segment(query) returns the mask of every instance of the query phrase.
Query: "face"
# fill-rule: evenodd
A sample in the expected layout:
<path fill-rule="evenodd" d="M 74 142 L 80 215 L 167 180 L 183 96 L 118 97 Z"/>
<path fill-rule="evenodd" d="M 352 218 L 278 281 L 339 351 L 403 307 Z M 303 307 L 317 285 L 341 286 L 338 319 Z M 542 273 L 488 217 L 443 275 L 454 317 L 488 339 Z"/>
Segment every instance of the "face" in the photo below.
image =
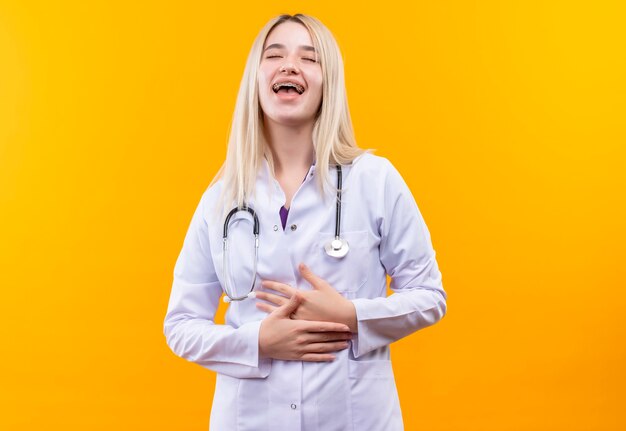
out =
<path fill-rule="evenodd" d="M 259 69 L 259 75 L 258 79 L 260 104 L 266 121 L 293 126 L 304 125 L 313 123 L 322 99 L 322 70 L 308 30 L 302 25 L 295 22 L 288 21 L 279 25 L 272 30 L 266 39 Z"/>

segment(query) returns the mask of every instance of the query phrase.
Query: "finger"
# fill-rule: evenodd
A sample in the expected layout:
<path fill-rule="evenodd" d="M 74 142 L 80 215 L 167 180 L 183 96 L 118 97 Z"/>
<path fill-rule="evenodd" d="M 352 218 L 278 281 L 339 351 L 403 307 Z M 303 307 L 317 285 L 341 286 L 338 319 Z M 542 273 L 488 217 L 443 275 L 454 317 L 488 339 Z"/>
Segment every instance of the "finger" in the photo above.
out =
<path fill-rule="evenodd" d="M 283 305 L 289 301 L 289 298 L 287 297 L 282 296 L 273 294 L 267 292 L 257 291 L 256 294 L 256 298 L 264 300 L 278 306 L 282 306 Z"/>
<path fill-rule="evenodd" d="M 256 307 L 262 311 L 266 312 L 267 313 L 271 313 L 278 309 L 279 308 L 265 303 L 259 302 L 257 304 L 256 302 Z"/>
<path fill-rule="evenodd" d="M 341 341 L 339 342 L 334 342 L 314 343 L 308 344 L 304 349 L 306 353 L 325 353 L 336 352 L 348 348 L 349 344 L 345 341 Z"/>
<path fill-rule="evenodd" d="M 290 314 L 296 310 L 300 303 L 302 298 L 297 291 L 291 296 L 290 300 L 283 305 L 276 309 L 273 313 L 278 317 L 289 318 Z"/>
<path fill-rule="evenodd" d="M 299 359 L 299 360 L 309 362 L 327 362 L 334 361 L 336 357 L 334 356 L 336 355 L 328 354 L 324 354 L 309 353 L 302 355 Z"/>
<path fill-rule="evenodd" d="M 325 280 L 313 273 L 308 266 L 307 267 L 304 263 L 300 263 L 299 270 L 304 279 L 311 284 L 313 288 L 318 289 L 323 289 L 328 286 Z"/>
<path fill-rule="evenodd" d="M 289 285 L 282 283 L 269 280 L 264 280 L 262 283 L 263 288 L 273 290 L 282 294 L 287 297 L 291 297 L 293 293 L 296 289 Z"/>
<path fill-rule="evenodd" d="M 351 332 L 348 326 L 344 324 L 333 322 L 309 321 L 302 321 L 303 329 L 308 332 Z"/>
<path fill-rule="evenodd" d="M 349 332 L 320 332 L 316 333 L 308 333 L 308 339 L 311 342 L 319 342 L 340 341 L 347 341 L 352 339 L 353 335 Z"/>

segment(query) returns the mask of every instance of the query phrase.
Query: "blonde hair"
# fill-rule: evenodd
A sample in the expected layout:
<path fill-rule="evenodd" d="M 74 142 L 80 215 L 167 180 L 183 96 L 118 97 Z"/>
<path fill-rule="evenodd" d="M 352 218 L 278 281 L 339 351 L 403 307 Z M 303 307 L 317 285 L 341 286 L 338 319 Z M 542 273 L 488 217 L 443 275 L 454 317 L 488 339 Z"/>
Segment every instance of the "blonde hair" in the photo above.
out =
<path fill-rule="evenodd" d="M 357 147 L 349 111 L 345 86 L 343 62 L 339 48 L 330 31 L 317 19 L 303 14 L 289 15 L 284 14 L 271 19 L 262 29 L 256 38 L 248 56 L 240 86 L 232 120 L 226 160 L 211 183 L 212 185 L 220 179 L 224 180 L 219 206 L 227 210 L 233 206 L 243 207 L 254 194 L 257 174 L 262 165 L 262 158 L 266 157 L 272 174 L 274 174 L 273 158 L 263 134 L 263 115 L 259 100 L 258 75 L 264 44 L 269 33 L 277 26 L 288 21 L 296 22 L 304 26 L 309 32 L 318 55 L 322 71 L 322 99 L 313 130 L 312 138 L 316 156 L 316 176 L 321 195 L 329 184 L 329 164 L 348 164 L 365 151 Z"/>

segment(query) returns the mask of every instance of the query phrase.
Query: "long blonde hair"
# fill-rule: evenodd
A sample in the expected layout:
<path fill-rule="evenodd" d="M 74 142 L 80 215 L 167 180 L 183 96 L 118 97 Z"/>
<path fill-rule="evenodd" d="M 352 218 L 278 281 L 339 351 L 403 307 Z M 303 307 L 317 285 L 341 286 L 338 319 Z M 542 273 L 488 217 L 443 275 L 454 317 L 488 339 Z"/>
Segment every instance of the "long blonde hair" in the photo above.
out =
<path fill-rule="evenodd" d="M 220 200 L 222 208 L 236 206 L 243 207 L 254 194 L 256 177 L 265 156 L 273 175 L 274 167 L 272 154 L 265 140 L 263 130 L 263 115 L 259 100 L 258 73 L 264 45 L 267 37 L 274 28 L 284 22 L 289 21 L 300 23 L 309 31 L 321 65 L 322 73 L 322 99 L 313 130 L 312 138 L 316 156 L 316 176 L 321 195 L 329 183 L 329 164 L 348 164 L 365 151 L 357 147 L 349 111 L 345 86 L 343 60 L 338 46 L 331 32 L 317 19 L 303 14 L 289 15 L 284 14 L 271 19 L 262 29 L 256 38 L 247 59 L 237 98 L 231 126 L 226 159 L 211 184 L 223 178 L 224 182 Z"/>

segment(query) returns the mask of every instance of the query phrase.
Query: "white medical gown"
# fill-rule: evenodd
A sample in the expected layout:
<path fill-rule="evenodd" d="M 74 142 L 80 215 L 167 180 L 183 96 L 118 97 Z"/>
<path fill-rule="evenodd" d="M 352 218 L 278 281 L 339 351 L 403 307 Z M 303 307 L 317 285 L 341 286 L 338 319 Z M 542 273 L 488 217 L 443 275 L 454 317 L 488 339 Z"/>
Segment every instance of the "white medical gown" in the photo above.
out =
<path fill-rule="evenodd" d="M 302 262 L 355 304 L 358 328 L 349 348 L 338 352 L 334 361 L 319 363 L 259 358 L 258 342 L 260 323 L 267 314 L 257 309 L 252 299 L 231 303 L 227 311 L 225 325 L 215 324 L 213 319 L 223 291 L 222 210 L 215 208 L 223 182 L 217 182 L 204 193 L 193 217 L 174 270 L 174 279 L 164 327 L 167 342 L 174 353 L 218 373 L 209 428 L 214 431 L 394 431 L 404 429 L 389 353 L 390 343 L 441 320 L 446 310 L 446 298 L 429 233 L 412 195 L 401 176 L 387 159 L 365 153 L 343 168 L 341 235 L 350 244 L 350 251 L 344 259 L 328 257 L 323 245 L 334 237 L 336 202 L 332 193 L 322 200 L 315 178 L 314 165 L 292 199 L 285 230 L 282 229 L 279 211 L 286 199 L 278 183 L 271 175 L 266 161 L 258 174 L 255 198 L 249 204 L 257 212 L 260 222 L 257 289 L 263 279 L 279 281 L 304 290 L 312 288 L 299 274 L 298 264 Z M 239 212 L 230 220 L 229 239 L 232 281 L 238 296 L 247 293 L 251 285 L 254 258 L 252 220 L 249 214 Z M 392 296 L 386 297 L 386 274 L 391 277 Z M 336 185 L 336 170 L 332 166 L 329 171 L 332 181 Z"/>

